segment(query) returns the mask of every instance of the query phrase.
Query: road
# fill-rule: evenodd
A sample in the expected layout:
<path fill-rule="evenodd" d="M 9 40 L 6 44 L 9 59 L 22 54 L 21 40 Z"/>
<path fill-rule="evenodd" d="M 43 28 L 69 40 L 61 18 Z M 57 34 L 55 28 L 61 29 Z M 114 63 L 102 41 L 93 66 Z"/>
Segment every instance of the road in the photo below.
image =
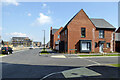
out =
<path fill-rule="evenodd" d="M 105 64 L 117 64 L 118 62 L 118 57 L 110 57 L 92 58 L 82 58 L 75 55 L 71 55 L 65 54 L 65 55 L 57 53 L 52 53 L 52 51 L 48 49 L 47 50 L 52 54 L 44 55 L 40 55 L 39 52 L 43 49 L 41 48 L 35 48 L 37 49 L 28 50 L 17 52 L 15 52 L 11 55 L 9 55 L 5 57 L 3 57 L 1 62 L 2 64 L 2 77 L 3 79 L 8 78 L 6 79 L 13 78 L 22 78 L 22 80 L 25 78 L 30 78 L 34 80 L 37 79 L 41 79 L 41 80 L 49 78 L 71 78 L 78 77 L 75 73 L 68 75 L 67 74 L 74 71 L 74 73 L 76 69 L 80 69 L 78 73 L 81 74 L 83 74 L 82 70 L 83 71 L 85 71 L 84 76 L 86 75 L 93 76 L 99 78 L 99 77 L 106 78 L 115 78 L 119 76 L 118 73 L 119 68 L 109 66 L 105 66 Z M 92 75 L 92 73 L 95 74 L 97 75 Z M 90 73 L 91 75 L 87 74 Z"/>

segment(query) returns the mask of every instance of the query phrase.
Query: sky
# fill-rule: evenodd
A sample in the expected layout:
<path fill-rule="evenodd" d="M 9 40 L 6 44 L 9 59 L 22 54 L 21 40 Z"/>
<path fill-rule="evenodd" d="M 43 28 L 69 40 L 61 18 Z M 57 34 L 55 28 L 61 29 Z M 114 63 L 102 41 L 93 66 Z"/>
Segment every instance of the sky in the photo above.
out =
<path fill-rule="evenodd" d="M 67 23 L 76 13 L 82 9 L 85 11 L 89 18 L 103 18 L 115 27 L 117 28 L 118 26 L 118 3 L 116 2 L 19 2 L 13 1 L 15 2 L 3 3 L 2 6 L 2 28 L 1 27 L 0 29 L 2 29 L 2 38 L 3 40 L 8 41 L 14 36 L 15 37 L 28 37 L 34 41 L 38 41 L 43 42 L 43 38 L 44 34 L 43 30 L 45 30 L 45 32 L 46 44 L 50 39 L 50 28 L 51 26 L 56 29 L 58 29 L 62 26 L 63 28 Z"/>

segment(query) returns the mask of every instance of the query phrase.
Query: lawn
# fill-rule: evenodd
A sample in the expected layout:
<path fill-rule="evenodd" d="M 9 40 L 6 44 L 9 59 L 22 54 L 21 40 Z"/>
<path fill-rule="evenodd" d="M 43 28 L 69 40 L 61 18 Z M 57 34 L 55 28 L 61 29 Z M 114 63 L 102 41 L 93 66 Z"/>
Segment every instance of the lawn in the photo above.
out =
<path fill-rule="evenodd" d="M 45 48 L 43 48 L 40 54 L 49 54 Z"/>
<path fill-rule="evenodd" d="M 88 57 L 101 56 L 120 56 L 120 54 L 103 54 L 105 55 L 99 54 L 101 55 L 78 55 L 81 57 Z"/>
<path fill-rule="evenodd" d="M 108 64 L 115 67 L 120 67 L 120 64 Z"/>

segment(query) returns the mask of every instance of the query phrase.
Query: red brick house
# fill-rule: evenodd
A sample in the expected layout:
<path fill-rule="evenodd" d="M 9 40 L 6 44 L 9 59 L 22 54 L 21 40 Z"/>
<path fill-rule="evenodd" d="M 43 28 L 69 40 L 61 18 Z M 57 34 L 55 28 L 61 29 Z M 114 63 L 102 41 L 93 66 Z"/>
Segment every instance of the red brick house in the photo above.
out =
<path fill-rule="evenodd" d="M 60 31 L 64 28 L 62 27 L 58 29 L 52 29 L 52 28 L 51 26 L 50 35 L 50 46 L 52 49 L 59 50 L 59 46 L 60 36 Z"/>
<path fill-rule="evenodd" d="M 119 27 L 116 32 L 115 35 L 115 50 L 116 52 L 120 52 L 120 27 Z"/>
<path fill-rule="evenodd" d="M 60 51 L 63 52 L 69 52 L 67 53 L 73 52 L 74 54 L 75 50 L 77 52 L 102 52 L 100 53 L 104 52 L 108 52 L 113 51 L 114 46 L 114 42 L 113 35 L 115 31 L 115 27 L 114 27 L 109 23 L 105 20 L 103 19 L 89 18 L 85 12 L 84 12 L 82 8 L 65 26 L 61 31 L 60 34 Z"/>

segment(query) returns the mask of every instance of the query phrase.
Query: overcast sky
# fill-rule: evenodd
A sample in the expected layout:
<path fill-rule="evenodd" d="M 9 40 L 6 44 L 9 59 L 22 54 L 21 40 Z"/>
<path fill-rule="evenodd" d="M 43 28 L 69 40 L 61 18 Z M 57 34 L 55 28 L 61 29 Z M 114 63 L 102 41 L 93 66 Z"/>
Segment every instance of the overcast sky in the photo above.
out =
<path fill-rule="evenodd" d="M 2 8 L 2 39 L 5 40 L 10 40 L 11 37 L 16 36 L 24 37 L 28 36 L 29 37 L 35 41 L 39 41 L 43 42 L 43 31 L 41 30 L 45 30 L 46 32 L 46 42 L 50 41 L 49 40 L 50 34 L 50 29 L 51 25 L 53 28 L 59 28 L 62 26 L 64 27 L 67 22 L 80 10 L 83 9 L 87 14 L 90 18 L 102 18 L 106 20 L 110 23 L 117 28 L 118 26 L 118 3 L 116 2 L 102 2 L 104 3 L 98 2 L 73 2 L 52 2 L 17 2 L 14 0 L 13 2 L 5 3 L 3 3 Z M 1 31 L 1 27 L 0 29 Z"/>

